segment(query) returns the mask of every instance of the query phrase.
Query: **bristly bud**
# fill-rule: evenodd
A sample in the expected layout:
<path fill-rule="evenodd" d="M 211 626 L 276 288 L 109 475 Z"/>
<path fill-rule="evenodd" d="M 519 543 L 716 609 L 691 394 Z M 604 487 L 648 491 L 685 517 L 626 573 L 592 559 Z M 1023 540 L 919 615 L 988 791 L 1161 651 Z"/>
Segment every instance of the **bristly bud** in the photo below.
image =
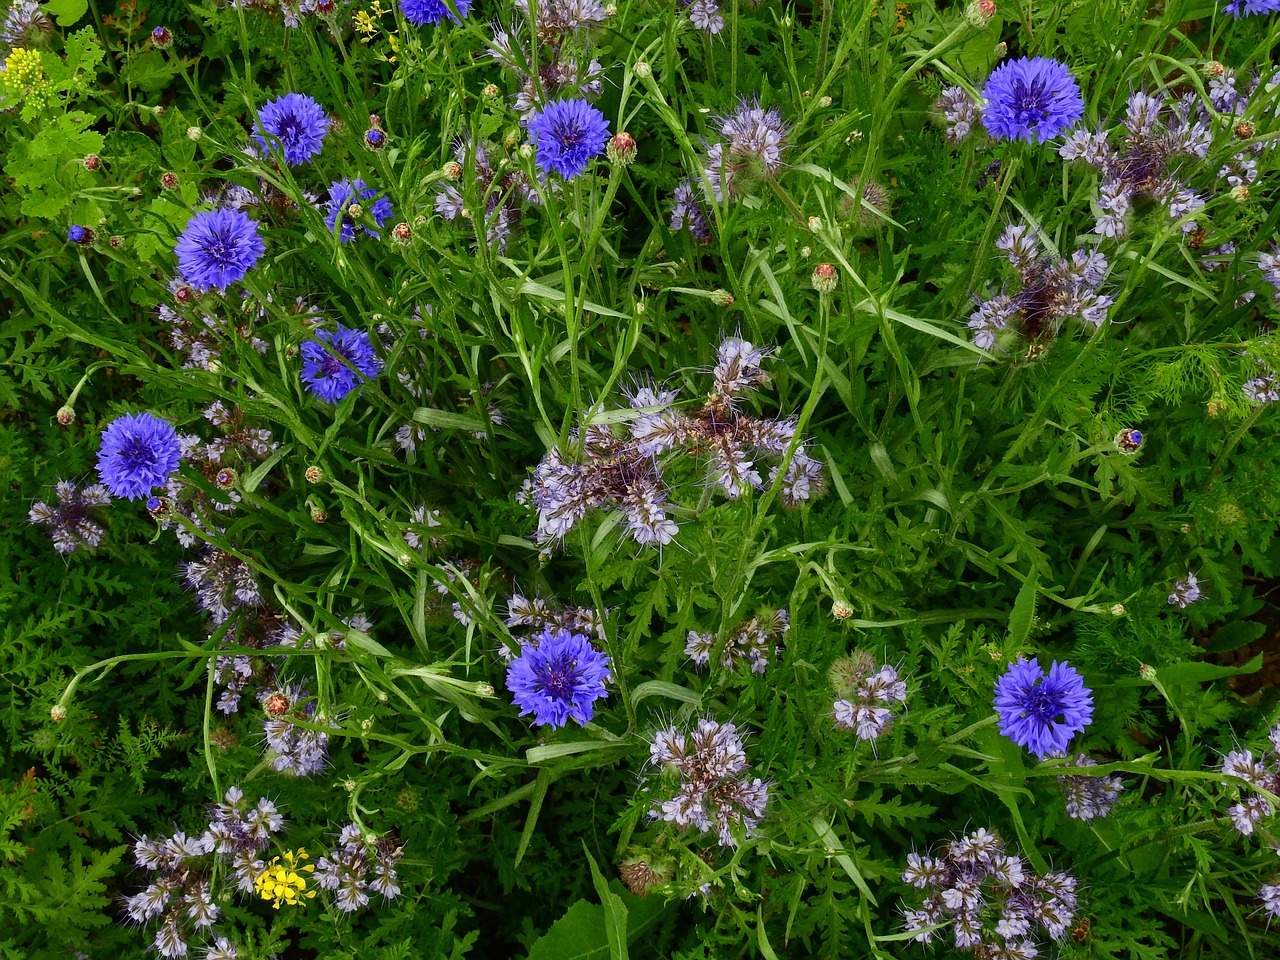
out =
<path fill-rule="evenodd" d="M 996 5 L 995 0 L 973 0 L 966 8 L 965 17 L 970 26 L 979 29 L 984 28 L 990 24 L 996 13 Z"/>
<path fill-rule="evenodd" d="M 644 896 L 651 890 L 669 881 L 672 875 L 670 867 L 665 865 L 656 867 L 643 857 L 632 856 L 618 864 L 617 870 L 622 881 L 629 891 L 638 896 Z"/>
<path fill-rule="evenodd" d="M 76 414 L 73 407 L 65 405 L 58 409 L 56 413 L 56 419 L 59 424 L 63 426 L 68 426 L 76 420 Z"/>
<path fill-rule="evenodd" d="M 642 79 L 647 79 L 652 77 L 652 67 L 645 61 L 637 61 L 634 65 L 634 71 L 636 75 Z"/>
<path fill-rule="evenodd" d="M 321 505 L 309 502 L 308 507 L 310 516 L 313 521 L 319 524 L 322 524 L 327 521 L 328 517 L 327 513 Z"/>
<path fill-rule="evenodd" d="M 81 246 L 91 246 L 95 242 L 96 236 L 93 230 L 89 228 L 77 225 L 73 225 L 68 229 L 67 236 L 70 241 Z"/>
<path fill-rule="evenodd" d="M 119 235 L 113 235 L 108 239 L 109 246 L 115 249 L 121 248 L 124 243 L 124 238 Z"/>
<path fill-rule="evenodd" d="M 606 147 L 606 155 L 612 163 L 623 166 L 628 165 L 634 161 L 637 150 L 636 141 L 629 133 L 622 131 L 611 138 Z"/>
<path fill-rule="evenodd" d="M 191 126 L 187 128 L 186 135 L 191 141 L 199 141 L 203 135 L 202 127 L 197 126 Z"/>
<path fill-rule="evenodd" d="M 162 188 L 166 190 L 172 191 L 177 189 L 179 185 L 179 178 L 173 172 L 166 172 L 161 175 L 160 181 Z"/>
<path fill-rule="evenodd" d="M 456 180 L 461 177 L 464 169 L 462 164 L 454 160 L 452 160 L 445 163 L 442 169 L 444 174 L 447 179 Z"/>
<path fill-rule="evenodd" d="M 283 691 L 275 691 L 268 695 L 263 702 L 263 710 L 272 719 L 284 716 L 289 710 L 292 705 L 290 698 Z"/>
<path fill-rule="evenodd" d="M 221 489 L 227 489 L 233 486 L 237 478 L 236 471 L 230 468 L 222 468 L 215 476 L 215 485 Z"/>
<path fill-rule="evenodd" d="M 171 32 L 166 27 L 158 26 L 152 31 L 151 40 L 154 46 L 160 49 L 167 49 L 172 45 L 173 39 Z"/>
<path fill-rule="evenodd" d="M 831 613 L 834 618 L 840 621 L 846 620 L 852 617 L 854 613 L 854 609 L 845 600 L 838 600 L 832 603 Z"/>
<path fill-rule="evenodd" d="M 1208 61 L 1201 69 L 1202 74 L 1208 78 L 1220 78 L 1225 72 L 1225 67 L 1220 61 Z"/>
<path fill-rule="evenodd" d="M 731 305 L 736 301 L 732 294 L 725 290 L 719 288 L 710 292 L 710 300 L 716 305 L 722 307 L 726 307 Z"/>
<path fill-rule="evenodd" d="M 1233 129 L 1236 136 L 1241 139 L 1248 139 L 1254 136 L 1255 128 L 1253 123 L 1247 120 L 1243 120 L 1236 123 Z"/>
<path fill-rule="evenodd" d="M 485 86 L 482 91 L 482 96 L 488 99 L 493 99 L 499 96 L 500 90 L 496 84 L 490 83 Z"/>
<path fill-rule="evenodd" d="M 196 294 L 194 288 L 185 284 L 178 287 L 174 292 L 174 296 L 176 301 L 181 304 L 187 304 L 192 302 L 195 298 Z"/>
<path fill-rule="evenodd" d="M 1140 430 L 1125 428 L 1116 435 L 1114 442 L 1116 449 L 1121 453 L 1127 456 L 1136 455 L 1144 443 L 1144 436 Z"/>
<path fill-rule="evenodd" d="M 828 669 L 828 681 L 833 691 L 842 696 L 854 690 L 858 685 L 875 668 L 875 661 L 871 654 L 861 650 L 855 650 L 851 655 L 837 658 Z"/>
<path fill-rule="evenodd" d="M 832 264 L 822 263 L 815 268 L 811 278 L 813 286 L 819 293 L 828 294 L 834 291 L 838 283 L 838 272 Z"/>
<path fill-rule="evenodd" d="M 371 126 L 366 132 L 364 136 L 364 143 L 367 148 L 373 150 L 380 150 L 386 146 L 387 138 L 383 130 L 377 126 Z"/>
<path fill-rule="evenodd" d="M 1234 200 L 1239 203 L 1243 203 L 1249 199 L 1250 193 L 1247 186 L 1242 183 L 1232 188 L 1229 195 Z"/>
<path fill-rule="evenodd" d="M 1156 678 L 1156 672 L 1154 668 L 1146 664 L 1141 664 L 1139 668 L 1139 674 L 1142 679 L 1148 682 L 1153 682 Z"/>
<path fill-rule="evenodd" d="M 821 217 L 817 216 L 809 216 L 807 223 L 808 229 L 812 232 L 817 233 L 821 231 L 823 225 Z"/>
<path fill-rule="evenodd" d="M 1004 41 L 1000 41 L 995 47 L 993 52 L 996 59 L 1002 59 L 1007 55 L 1008 49 L 1008 44 Z"/>
<path fill-rule="evenodd" d="M 400 222 L 395 225 L 392 230 L 392 237 L 394 241 L 405 246 L 412 241 L 412 230 L 410 226 L 407 222 Z"/>
<path fill-rule="evenodd" d="M 99 156 L 95 154 L 91 154 L 84 157 L 82 161 L 84 168 L 89 171 L 96 171 L 100 169 L 101 165 L 101 161 Z"/>
<path fill-rule="evenodd" d="M 818 99 L 818 105 L 823 108 L 831 107 L 832 103 L 832 97 L 825 95 Z"/>
<path fill-rule="evenodd" d="M 55 722 L 61 722 L 66 716 L 66 708 L 60 705 L 56 705 L 50 709 L 50 718 Z"/>
<path fill-rule="evenodd" d="M 1126 609 L 1122 603 L 1115 603 L 1110 609 L 1111 614 L 1115 617 L 1122 617 L 1126 615 Z"/>
<path fill-rule="evenodd" d="M 346 209 L 346 214 L 353 219 L 358 219 L 364 214 L 364 208 L 359 203 L 351 203 Z"/>

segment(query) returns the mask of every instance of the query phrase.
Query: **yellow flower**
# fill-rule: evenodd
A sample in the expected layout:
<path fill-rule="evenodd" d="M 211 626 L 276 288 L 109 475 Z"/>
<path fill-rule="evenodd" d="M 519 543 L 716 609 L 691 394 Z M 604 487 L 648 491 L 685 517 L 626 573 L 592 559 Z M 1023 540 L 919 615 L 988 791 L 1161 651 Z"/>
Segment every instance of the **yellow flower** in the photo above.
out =
<path fill-rule="evenodd" d="M 378 26 L 373 17 L 369 11 L 359 10 L 353 16 L 353 25 L 356 31 L 363 34 L 367 37 L 373 36 L 378 31 Z"/>
<path fill-rule="evenodd" d="M 282 902 L 294 907 L 306 899 L 313 899 L 317 891 L 306 889 L 307 881 L 300 873 L 312 873 L 315 868 L 311 863 L 298 867 L 299 861 L 307 859 L 308 855 L 302 847 L 295 852 L 286 850 L 282 856 L 273 858 L 255 882 L 255 890 L 263 900 L 272 901 L 273 909 L 279 909 Z"/>
<path fill-rule="evenodd" d="M 29 50 L 22 48 L 15 48 L 5 60 L 5 80 L 7 84 L 16 88 L 35 85 L 43 79 L 43 71 L 40 53 L 35 50 Z"/>

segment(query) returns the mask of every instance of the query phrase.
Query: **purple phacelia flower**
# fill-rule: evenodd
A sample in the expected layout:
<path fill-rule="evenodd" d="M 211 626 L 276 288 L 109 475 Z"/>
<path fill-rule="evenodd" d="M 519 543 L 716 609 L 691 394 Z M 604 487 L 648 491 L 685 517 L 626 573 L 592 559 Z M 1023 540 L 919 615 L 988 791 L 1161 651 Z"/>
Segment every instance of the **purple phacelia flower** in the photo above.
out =
<path fill-rule="evenodd" d="M 506 683 L 522 716 L 532 714 L 536 723 L 562 728 L 571 718 L 583 727 L 593 718 L 595 701 L 608 695 L 604 684 L 611 680 L 609 657 L 593 647 L 586 636 L 561 629 L 546 629 L 532 638 L 509 664 Z"/>
<path fill-rule="evenodd" d="M 58 501 L 54 507 L 40 500 L 32 504 L 29 513 L 30 523 L 50 526 L 50 534 L 57 552 L 66 555 L 82 547 L 91 551 L 99 545 L 106 531 L 93 515 L 93 509 L 111 504 L 109 489 L 99 483 L 82 487 L 71 481 L 59 481 L 56 486 Z"/>
<path fill-rule="evenodd" d="M 1027 748 L 1041 759 L 1064 754 L 1073 735 L 1083 730 L 1092 721 L 1093 703 L 1090 689 L 1084 686 L 1082 676 L 1066 663 L 1053 662 L 1047 676 L 1036 658 L 1009 663 L 1009 670 L 996 682 L 994 705 L 998 715 L 1000 732 L 1016 744 Z"/>
<path fill-rule="evenodd" d="M 986 130 L 993 136 L 1005 139 L 1021 139 L 1028 142 L 1042 143 L 1073 127 L 1083 117 L 1084 105 L 1079 86 L 1067 68 L 1055 60 L 1040 57 L 1024 58 L 1005 62 L 990 74 L 983 92 L 985 102 L 982 118 Z"/>

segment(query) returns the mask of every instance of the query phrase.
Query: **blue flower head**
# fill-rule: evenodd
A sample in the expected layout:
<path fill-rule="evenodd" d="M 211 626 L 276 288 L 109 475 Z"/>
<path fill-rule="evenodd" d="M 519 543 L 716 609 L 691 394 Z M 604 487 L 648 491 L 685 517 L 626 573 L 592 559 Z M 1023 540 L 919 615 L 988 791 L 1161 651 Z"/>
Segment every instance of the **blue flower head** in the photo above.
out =
<path fill-rule="evenodd" d="M 990 74 L 983 93 L 986 102 L 982 114 L 983 123 L 988 133 L 995 137 L 1042 143 L 1070 128 L 1083 117 L 1084 104 L 1078 84 L 1065 66 L 1051 58 L 1024 58 L 1004 63 Z"/>
<path fill-rule="evenodd" d="M 583 727 L 594 717 L 594 701 L 607 696 L 604 684 L 611 679 L 609 657 L 593 648 L 586 636 L 561 629 L 546 629 L 532 639 L 536 642 L 524 646 L 520 655 L 509 663 L 506 683 L 522 716 L 533 714 L 536 723 L 562 728 L 570 717 Z"/>
<path fill-rule="evenodd" d="M 347 210 L 354 204 L 365 208 L 365 215 L 373 217 L 376 227 L 361 222 L 360 228 L 376 237 L 380 236 L 378 228 L 394 216 L 393 206 L 387 197 L 380 196 L 377 188 L 368 186 L 362 179 L 351 180 L 344 179 L 330 184 L 330 198 L 326 206 L 325 224 L 332 233 L 341 216 L 341 225 L 339 235 L 340 243 L 349 243 L 355 236 L 357 225 Z M 363 201 L 376 197 L 372 204 L 366 206 Z"/>
<path fill-rule="evenodd" d="M 1241 16 L 1263 15 L 1273 13 L 1280 12 L 1280 0 L 1229 0 L 1222 9 L 1223 14 L 1237 18 Z"/>
<path fill-rule="evenodd" d="M 363 382 L 374 377 L 380 372 L 382 363 L 375 353 L 369 334 L 338 325 L 336 331 L 319 331 L 314 338 L 302 344 L 303 368 L 301 378 L 309 391 L 324 402 L 332 404 L 340 401 Z"/>
<path fill-rule="evenodd" d="M 600 111 L 583 99 L 569 99 L 554 102 L 535 114 L 529 122 L 529 132 L 533 136 L 537 162 L 540 169 L 546 173 L 555 172 L 567 180 L 582 175 L 591 159 L 603 153 L 609 136 L 608 124 Z"/>
<path fill-rule="evenodd" d="M 443 0 L 400 0 L 400 6 L 406 20 L 415 25 L 422 26 L 429 24 L 437 24 L 447 17 L 457 23 L 462 22 Z M 465 17 L 469 15 L 472 0 L 454 0 L 454 5 L 461 16 Z"/>
<path fill-rule="evenodd" d="M 296 166 L 305 162 L 321 152 L 323 140 L 331 125 L 324 110 L 312 97 L 296 93 L 289 93 L 265 105 L 259 113 L 259 118 L 254 130 L 254 138 L 264 152 L 270 147 L 264 136 L 269 135 L 277 139 L 287 164 Z"/>
<path fill-rule="evenodd" d="M 193 215 L 174 247 L 180 269 L 190 286 L 202 292 L 215 288 L 224 292 L 228 286 L 241 280 L 256 264 L 265 251 L 265 245 L 258 233 L 258 224 L 241 211 L 231 208 L 219 208 Z"/>
<path fill-rule="evenodd" d="M 115 420 L 102 432 L 97 464 L 99 478 L 113 495 L 132 500 L 147 496 L 153 488 L 164 485 L 171 474 L 178 468 L 181 458 L 181 449 L 174 426 L 164 420 L 146 412 L 123 415 Z"/>
<path fill-rule="evenodd" d="M 1091 721 L 1093 713 L 1091 690 L 1083 686 L 1083 677 L 1067 664 L 1054 661 L 1047 676 L 1035 658 L 1029 661 L 1022 659 L 1010 664 L 1008 671 L 996 682 L 994 706 L 999 716 L 999 730 L 1016 744 L 1027 748 L 1040 758 L 1064 754 L 1073 735 L 1083 730 Z"/>

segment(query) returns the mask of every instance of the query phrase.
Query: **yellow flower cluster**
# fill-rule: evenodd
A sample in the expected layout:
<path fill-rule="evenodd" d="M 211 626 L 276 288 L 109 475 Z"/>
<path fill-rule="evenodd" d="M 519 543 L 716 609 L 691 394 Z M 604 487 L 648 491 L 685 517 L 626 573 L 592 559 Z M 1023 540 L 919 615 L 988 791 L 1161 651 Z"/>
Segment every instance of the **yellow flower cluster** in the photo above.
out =
<path fill-rule="evenodd" d="M 5 60 L 5 83 L 16 88 L 29 87 L 40 83 L 43 78 L 43 71 L 40 53 L 35 50 L 30 50 L 19 47 L 14 49 Z"/>
<path fill-rule="evenodd" d="M 296 851 L 285 851 L 282 857 L 274 857 L 255 881 L 255 890 L 263 900 L 272 901 L 273 909 L 279 909 L 282 903 L 292 906 L 300 905 L 304 899 L 314 899 L 317 891 L 307 889 L 307 880 L 300 874 L 313 872 L 315 868 L 311 863 L 299 867 L 299 862 L 308 858 L 307 850 L 300 848 Z"/>

